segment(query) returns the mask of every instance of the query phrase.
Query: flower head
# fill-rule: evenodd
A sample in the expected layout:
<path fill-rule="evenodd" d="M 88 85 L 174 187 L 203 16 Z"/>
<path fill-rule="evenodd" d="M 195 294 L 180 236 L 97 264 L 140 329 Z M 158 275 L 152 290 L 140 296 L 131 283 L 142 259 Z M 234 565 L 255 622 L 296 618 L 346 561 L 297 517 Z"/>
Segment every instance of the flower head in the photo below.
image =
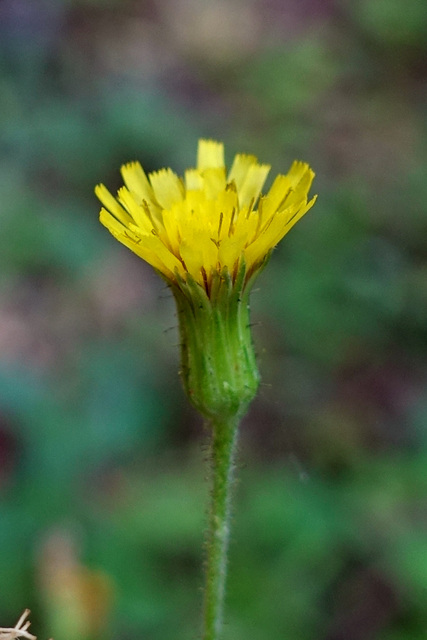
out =
<path fill-rule="evenodd" d="M 308 192 L 315 174 L 306 163 L 295 161 L 286 175 L 277 175 L 267 195 L 260 195 L 271 166 L 258 163 L 256 156 L 241 154 L 236 155 L 229 171 L 225 169 L 223 144 L 212 140 L 199 140 L 197 166 L 186 171 L 183 180 L 170 169 L 162 169 L 147 176 L 138 161 L 122 165 L 121 172 L 125 184 L 114 198 L 104 185 L 98 185 L 94 191 L 104 206 L 100 213 L 100 221 L 117 239 L 150 264 L 170 282 L 187 281 L 189 277 L 202 286 L 209 295 L 213 276 L 226 270 L 235 279 L 243 262 L 246 266 L 245 272 L 248 279 L 260 266 L 271 250 L 293 226 L 314 204 L 316 197 L 308 201 Z"/>

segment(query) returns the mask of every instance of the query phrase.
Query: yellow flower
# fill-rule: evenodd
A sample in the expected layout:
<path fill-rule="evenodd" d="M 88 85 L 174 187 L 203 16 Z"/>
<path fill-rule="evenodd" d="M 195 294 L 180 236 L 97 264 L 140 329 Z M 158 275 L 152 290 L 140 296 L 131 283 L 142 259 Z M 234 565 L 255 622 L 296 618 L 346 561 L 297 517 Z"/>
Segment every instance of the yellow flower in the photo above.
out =
<path fill-rule="evenodd" d="M 171 282 L 188 279 L 188 274 L 209 293 L 213 275 L 227 269 L 234 281 L 242 263 L 246 263 L 246 278 L 250 277 L 262 263 L 271 250 L 293 226 L 314 204 L 316 197 L 308 201 L 308 192 L 315 174 L 306 163 L 295 161 L 286 175 L 277 175 L 267 195 L 260 195 L 271 166 L 259 163 L 254 155 L 237 154 L 228 173 L 224 166 L 224 144 L 211 140 L 199 140 L 197 167 L 186 171 L 183 180 L 170 169 L 162 169 L 147 176 L 138 161 L 123 165 L 121 171 L 125 186 L 119 189 L 115 199 L 103 184 L 96 186 L 95 193 L 104 206 L 100 213 L 100 221 L 117 239 L 150 264 Z"/>

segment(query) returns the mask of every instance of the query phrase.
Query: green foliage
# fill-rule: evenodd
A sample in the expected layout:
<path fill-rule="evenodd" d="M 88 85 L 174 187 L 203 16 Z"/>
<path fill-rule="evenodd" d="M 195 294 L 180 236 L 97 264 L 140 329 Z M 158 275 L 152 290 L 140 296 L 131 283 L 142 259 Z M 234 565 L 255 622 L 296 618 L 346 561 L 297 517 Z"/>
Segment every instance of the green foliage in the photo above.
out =
<path fill-rule="evenodd" d="M 390 46 L 402 45 L 425 46 L 425 29 L 427 22 L 427 8 L 425 4 L 412 1 L 405 3 L 400 0 L 363 0 L 362 2 L 353 4 L 354 12 L 361 23 L 374 38 Z"/>

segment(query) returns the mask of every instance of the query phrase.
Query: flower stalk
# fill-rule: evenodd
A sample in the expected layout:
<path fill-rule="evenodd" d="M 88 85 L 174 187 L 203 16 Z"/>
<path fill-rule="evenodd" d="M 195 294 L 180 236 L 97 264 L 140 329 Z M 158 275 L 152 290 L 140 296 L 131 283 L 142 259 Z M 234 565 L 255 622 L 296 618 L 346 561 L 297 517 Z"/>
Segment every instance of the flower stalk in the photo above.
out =
<path fill-rule="evenodd" d="M 212 502 L 211 507 L 209 536 L 207 540 L 206 577 L 204 612 L 204 640 L 219 640 L 222 626 L 227 564 L 227 557 L 230 528 L 230 507 L 234 470 L 234 462 L 238 429 L 238 418 L 230 418 L 229 420 L 217 421 L 212 424 L 212 442 L 211 447 L 212 469 Z"/>

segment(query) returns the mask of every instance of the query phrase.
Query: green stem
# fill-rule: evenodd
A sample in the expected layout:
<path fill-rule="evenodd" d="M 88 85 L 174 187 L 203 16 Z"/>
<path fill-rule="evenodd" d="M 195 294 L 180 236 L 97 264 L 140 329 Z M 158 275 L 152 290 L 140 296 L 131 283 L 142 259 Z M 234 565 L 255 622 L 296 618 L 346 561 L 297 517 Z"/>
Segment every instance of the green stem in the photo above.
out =
<path fill-rule="evenodd" d="M 221 632 L 225 589 L 230 521 L 230 500 L 233 481 L 234 461 L 239 420 L 235 416 L 227 420 L 215 421 L 212 425 L 212 499 L 209 536 L 207 542 L 206 585 L 204 615 L 204 640 L 219 640 Z"/>

